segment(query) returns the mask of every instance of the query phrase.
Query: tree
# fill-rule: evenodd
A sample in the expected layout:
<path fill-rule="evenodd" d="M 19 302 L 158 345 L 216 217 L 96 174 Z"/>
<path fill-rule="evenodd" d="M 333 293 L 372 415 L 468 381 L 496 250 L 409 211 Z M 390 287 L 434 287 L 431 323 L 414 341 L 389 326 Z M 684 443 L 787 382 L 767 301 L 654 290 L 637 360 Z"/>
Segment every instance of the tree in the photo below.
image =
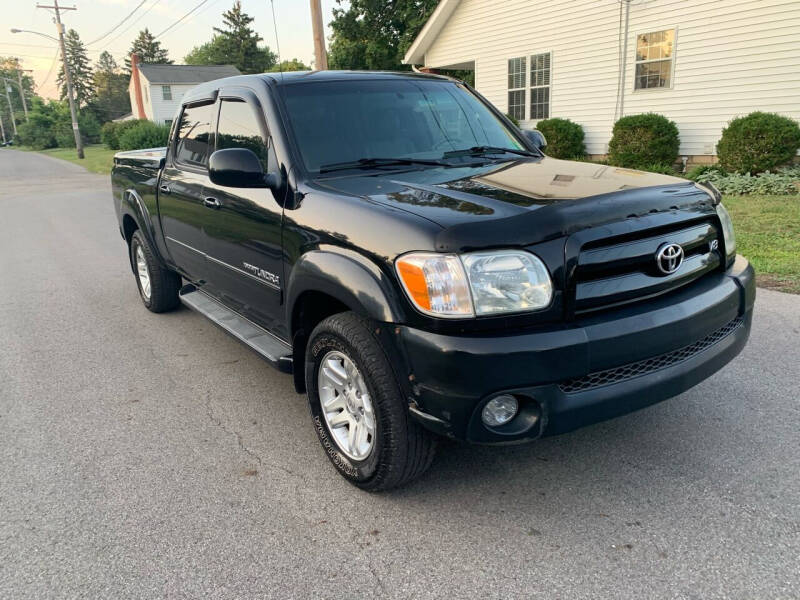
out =
<path fill-rule="evenodd" d="M 266 46 L 258 46 L 263 39 L 249 26 L 255 20 L 242 10 L 240 1 L 236 0 L 231 9 L 225 12 L 222 17 L 224 28 L 213 27 L 215 33 L 212 40 L 194 48 L 188 53 L 184 59 L 187 64 L 200 65 L 223 64 L 233 64 L 243 73 L 258 73 L 270 70 L 276 64 L 277 56 Z"/>
<path fill-rule="evenodd" d="M 130 54 L 137 54 L 141 63 L 154 64 L 173 64 L 173 61 L 169 59 L 168 51 L 161 47 L 161 42 L 157 41 L 147 27 L 140 32 L 134 41 L 128 55 L 125 59 L 125 68 L 126 74 L 130 74 Z"/>
<path fill-rule="evenodd" d="M 274 66 L 269 69 L 270 72 L 279 72 L 302 71 L 312 70 L 310 66 L 306 65 L 296 58 L 292 58 L 294 59 L 281 61 L 281 63 Z"/>
<path fill-rule="evenodd" d="M 438 0 L 349 0 L 349 6 L 342 8 L 345 0 L 336 0 L 340 8 L 333 9 L 334 17 L 330 25 L 333 31 L 329 55 L 329 66 L 334 69 L 404 70 L 411 69 L 400 61 L 438 3 Z"/>
<path fill-rule="evenodd" d="M 69 29 L 65 37 L 66 56 L 70 71 L 74 96 L 78 108 L 85 107 L 94 97 L 93 75 L 91 65 L 86 48 L 75 30 Z M 67 98 L 67 88 L 63 65 L 59 69 L 57 81 L 60 89 L 60 98 L 63 100 Z"/>
<path fill-rule="evenodd" d="M 21 66 L 20 60 L 15 57 L 0 57 L 0 77 L 10 80 L 10 84 L 0 79 L 0 86 L 11 85 L 12 90 L 9 94 L 11 100 L 11 106 L 17 124 L 24 122 L 24 111 L 18 83 Z M 3 87 L 0 88 L 0 112 L 6 131 L 7 138 L 14 134 L 11 124 L 11 113 Z M 29 109 L 34 96 L 34 81 L 31 76 L 22 72 L 22 84 Z"/>
<path fill-rule="evenodd" d="M 110 121 L 131 111 L 130 100 L 128 90 L 129 77 L 121 72 L 113 56 L 105 50 L 100 56 L 95 66 L 93 81 L 95 90 L 95 99 L 90 105 L 91 110 L 95 113 L 100 122 Z"/>

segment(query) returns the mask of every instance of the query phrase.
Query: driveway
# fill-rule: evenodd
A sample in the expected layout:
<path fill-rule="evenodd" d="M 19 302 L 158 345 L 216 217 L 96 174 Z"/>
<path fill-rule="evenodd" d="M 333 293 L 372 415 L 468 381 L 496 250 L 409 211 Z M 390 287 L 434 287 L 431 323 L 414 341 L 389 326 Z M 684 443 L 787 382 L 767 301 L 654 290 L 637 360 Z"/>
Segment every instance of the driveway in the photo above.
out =
<path fill-rule="evenodd" d="M 35 154 L 0 149 L 0 598 L 313 597 L 484 598 L 798 598 L 800 587 L 800 297 L 759 289 L 751 341 L 740 357 L 709 380 L 681 396 L 632 415 L 525 446 L 494 448 L 444 444 L 426 476 L 404 489 L 380 495 L 364 494 L 342 480 L 329 464 L 312 429 L 304 397 L 294 393 L 291 381 L 202 317 L 185 309 L 165 315 L 152 315 L 141 305 L 115 220 L 107 177 L 92 175 L 71 164 Z"/>

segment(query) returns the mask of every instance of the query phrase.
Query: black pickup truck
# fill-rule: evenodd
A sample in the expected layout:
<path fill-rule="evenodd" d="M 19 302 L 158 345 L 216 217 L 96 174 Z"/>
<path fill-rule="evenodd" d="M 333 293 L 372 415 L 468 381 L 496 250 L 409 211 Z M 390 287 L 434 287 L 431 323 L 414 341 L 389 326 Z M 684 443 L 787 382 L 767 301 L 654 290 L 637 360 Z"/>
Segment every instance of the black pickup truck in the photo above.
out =
<path fill-rule="evenodd" d="M 183 98 L 166 149 L 117 153 L 112 174 L 113 200 L 142 301 L 153 312 L 167 311 L 184 302 L 242 341 L 280 370 L 292 374 L 297 391 L 307 393 L 313 425 L 330 460 L 344 477 L 363 489 L 380 491 L 421 475 L 432 461 L 437 436 L 488 444 L 514 443 L 565 432 L 650 405 L 685 391 L 721 368 L 739 353 L 749 336 L 755 293 L 753 268 L 736 251 L 732 224 L 716 190 L 674 177 L 546 157 L 544 138 L 536 131 L 521 131 L 469 86 L 447 78 L 428 75 L 336 71 L 240 76 L 201 84 Z"/>

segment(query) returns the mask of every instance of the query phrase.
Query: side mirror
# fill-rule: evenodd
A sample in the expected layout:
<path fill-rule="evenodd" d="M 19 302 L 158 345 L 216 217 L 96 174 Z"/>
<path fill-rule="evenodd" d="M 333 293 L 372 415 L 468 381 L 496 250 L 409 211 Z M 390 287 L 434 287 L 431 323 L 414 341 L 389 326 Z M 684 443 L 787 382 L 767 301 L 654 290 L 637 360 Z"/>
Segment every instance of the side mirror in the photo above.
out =
<path fill-rule="evenodd" d="M 249 188 L 260 188 L 269 187 L 261 162 L 252 150 L 243 148 L 228 148 L 213 152 L 209 159 L 209 177 L 212 183 L 226 187 Z"/>
<path fill-rule="evenodd" d="M 522 130 L 523 134 L 532 146 L 541 151 L 544 152 L 547 146 L 547 142 L 545 136 L 539 131 L 535 129 L 531 130 Z"/>

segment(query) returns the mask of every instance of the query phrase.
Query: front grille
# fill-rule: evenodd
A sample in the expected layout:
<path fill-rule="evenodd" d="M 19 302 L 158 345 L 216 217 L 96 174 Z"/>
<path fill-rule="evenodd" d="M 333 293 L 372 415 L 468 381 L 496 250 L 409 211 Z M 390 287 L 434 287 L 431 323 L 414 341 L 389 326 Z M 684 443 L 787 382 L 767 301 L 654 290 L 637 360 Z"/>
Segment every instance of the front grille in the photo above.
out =
<path fill-rule="evenodd" d="M 677 364 L 687 360 L 719 342 L 742 326 L 744 321 L 743 317 L 739 317 L 703 338 L 687 346 L 658 356 L 609 369 L 592 373 L 582 377 L 565 381 L 559 384 L 559 388 L 565 393 L 571 394 L 618 383 L 657 371 Z"/>
<path fill-rule="evenodd" d="M 625 237 L 589 240 L 581 244 L 577 257 L 577 264 L 573 274 L 575 313 L 587 312 L 622 304 L 664 293 L 685 285 L 722 266 L 718 228 L 711 220 L 679 225 L 666 230 L 647 230 Z M 666 274 L 658 269 L 656 255 L 660 247 L 667 242 L 681 245 L 684 257 L 680 266 L 674 273 Z"/>

